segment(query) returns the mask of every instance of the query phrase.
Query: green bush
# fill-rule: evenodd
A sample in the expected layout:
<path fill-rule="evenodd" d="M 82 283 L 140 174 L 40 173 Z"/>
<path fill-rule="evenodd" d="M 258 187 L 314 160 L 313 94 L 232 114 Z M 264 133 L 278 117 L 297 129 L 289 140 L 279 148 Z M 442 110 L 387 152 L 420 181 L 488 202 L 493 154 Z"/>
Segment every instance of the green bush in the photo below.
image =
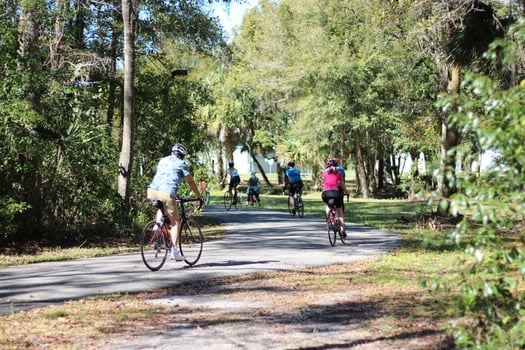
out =
<path fill-rule="evenodd" d="M 523 227 L 525 215 L 525 148 L 525 90 L 522 85 L 505 89 L 492 79 L 482 75 L 468 74 L 464 83 L 465 92 L 459 100 L 449 97 L 439 101 L 443 109 L 459 104 L 459 112 L 451 115 L 451 122 L 466 135 L 474 136 L 479 142 L 481 149 L 494 151 L 497 155 L 493 167 L 479 173 L 464 169 L 456 174 L 456 186 L 458 191 L 451 199 L 451 209 L 454 214 L 464 214 L 464 218 L 450 237 L 458 244 L 467 244 L 465 252 L 473 262 L 471 267 L 464 273 L 458 286 L 460 291 L 459 304 L 464 313 L 473 319 L 473 325 L 455 327 L 456 344 L 462 348 L 492 349 L 497 348 L 516 349 L 525 347 L 524 319 L 525 309 L 523 305 L 525 294 L 521 283 L 525 274 L 525 252 L 523 245 L 525 238 Z M 459 157 L 467 164 L 472 150 L 461 147 L 457 149 Z M 513 50 L 510 43 L 499 42 L 496 51 L 508 52 Z M 524 37 L 525 31 L 522 26 L 516 38 Z"/>

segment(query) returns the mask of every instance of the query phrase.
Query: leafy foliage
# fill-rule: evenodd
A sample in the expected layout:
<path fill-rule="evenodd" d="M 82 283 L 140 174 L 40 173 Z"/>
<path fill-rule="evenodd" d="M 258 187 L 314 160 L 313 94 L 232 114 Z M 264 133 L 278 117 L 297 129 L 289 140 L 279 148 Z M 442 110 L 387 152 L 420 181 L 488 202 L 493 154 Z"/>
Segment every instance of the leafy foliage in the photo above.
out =
<path fill-rule="evenodd" d="M 506 89 L 488 76 L 468 74 L 464 83 L 467 92 L 458 101 L 450 98 L 441 100 L 441 106 L 446 109 L 453 103 L 460 103 L 459 112 L 452 115 L 452 122 L 466 134 L 475 134 L 483 151 L 493 151 L 496 155 L 494 167 L 479 173 L 466 169 L 457 176 L 456 185 L 459 191 L 452 197 L 451 208 L 455 214 L 464 213 L 464 218 L 452 235 L 453 240 L 458 244 L 464 241 L 467 245 L 466 252 L 474 261 L 472 267 L 465 273 L 459 286 L 461 291 L 459 304 L 463 311 L 473 316 L 476 321 L 474 325 L 456 328 L 456 341 L 459 346 L 484 349 L 502 347 L 521 348 L 525 345 L 523 307 L 525 292 L 521 284 L 525 273 L 525 233 L 524 229 L 525 211 L 525 174 L 523 170 L 525 163 L 525 125 L 523 117 L 525 111 L 523 86 L 518 85 Z M 525 28 L 521 23 L 513 29 L 513 40 L 496 42 L 488 56 L 496 57 L 495 52 L 510 50 L 517 45 L 523 45 L 522 38 Z M 459 148 L 459 153 L 467 164 L 472 156 L 469 148 Z M 502 236 L 514 238 L 514 245 L 502 244 Z"/>

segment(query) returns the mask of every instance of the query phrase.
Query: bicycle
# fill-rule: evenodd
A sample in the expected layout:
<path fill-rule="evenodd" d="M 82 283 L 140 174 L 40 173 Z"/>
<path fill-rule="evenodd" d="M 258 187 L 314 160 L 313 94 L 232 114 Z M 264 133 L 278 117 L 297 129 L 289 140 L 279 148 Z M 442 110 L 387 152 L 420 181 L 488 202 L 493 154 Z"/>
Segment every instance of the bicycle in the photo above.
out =
<path fill-rule="evenodd" d="M 334 199 L 329 199 L 328 201 L 329 211 L 326 219 L 327 225 L 327 230 L 329 241 L 331 246 L 335 246 L 338 234 L 342 244 L 345 244 L 346 235 L 343 234 L 342 229 L 342 224 L 341 219 L 337 213 L 336 208 L 334 204 Z"/>
<path fill-rule="evenodd" d="M 290 203 L 290 195 L 288 198 L 288 206 L 289 212 L 291 216 L 295 216 L 296 214 L 300 217 L 303 217 L 304 213 L 304 205 L 301 194 L 298 191 L 293 197 L 292 195 L 294 205 L 292 206 Z"/>
<path fill-rule="evenodd" d="M 155 200 L 152 204 L 158 209 L 162 211 L 163 216 L 160 222 L 152 221 L 146 224 L 142 232 L 141 241 L 141 253 L 144 264 L 152 271 L 157 271 L 161 269 L 165 262 L 173 244 L 169 230 L 169 218 L 164 211 L 163 204 L 160 200 Z M 178 234 L 178 244 L 180 252 L 184 257 L 184 262 L 190 266 L 195 265 L 201 257 L 204 239 L 199 224 L 194 220 L 186 216 L 185 203 L 199 200 L 194 198 L 189 199 L 183 198 L 178 198 L 177 201 L 180 205 L 180 213 L 181 217 Z"/>
<path fill-rule="evenodd" d="M 233 205 L 235 209 L 239 208 L 237 206 L 241 207 L 242 205 L 242 195 L 238 192 L 236 188 L 232 189 L 233 190 L 235 194 L 233 195 L 232 196 L 228 190 L 225 191 L 224 196 L 224 206 L 227 211 L 229 211 Z"/>
<path fill-rule="evenodd" d="M 248 193 L 247 204 L 253 207 L 256 202 L 255 193 L 255 189 L 251 188 L 250 189 Z"/>

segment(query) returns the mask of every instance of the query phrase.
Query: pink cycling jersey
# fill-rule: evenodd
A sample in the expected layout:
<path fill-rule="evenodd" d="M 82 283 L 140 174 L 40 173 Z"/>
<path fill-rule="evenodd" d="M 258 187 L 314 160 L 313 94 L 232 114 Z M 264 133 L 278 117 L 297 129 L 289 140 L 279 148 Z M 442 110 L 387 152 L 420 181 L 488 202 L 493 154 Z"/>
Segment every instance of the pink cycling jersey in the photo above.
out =
<path fill-rule="evenodd" d="M 337 171 L 333 172 L 335 173 L 330 173 L 328 169 L 323 172 L 323 190 L 338 190 L 339 188 L 339 184 L 341 184 L 344 180 L 341 174 Z"/>

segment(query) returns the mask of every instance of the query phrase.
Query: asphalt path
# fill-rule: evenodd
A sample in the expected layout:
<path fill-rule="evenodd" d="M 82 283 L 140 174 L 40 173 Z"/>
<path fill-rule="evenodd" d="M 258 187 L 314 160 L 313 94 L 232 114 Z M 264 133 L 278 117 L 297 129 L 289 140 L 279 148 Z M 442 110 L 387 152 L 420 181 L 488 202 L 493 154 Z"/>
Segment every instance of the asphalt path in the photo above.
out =
<path fill-rule="evenodd" d="M 46 305 L 98 295 L 151 291 L 193 281 L 273 270 L 277 271 L 342 263 L 350 263 L 388 252 L 401 244 L 400 239 L 394 234 L 371 227 L 347 223 L 347 238 L 345 246 L 339 240 L 335 247 L 330 246 L 324 221 L 316 217 L 293 217 L 288 214 L 251 207 L 228 211 L 218 206 L 208 206 L 203 210 L 204 215 L 216 218 L 222 222 L 227 232 L 224 238 L 204 243 L 203 253 L 198 263 L 191 268 L 183 262 L 168 261 L 159 272 L 152 272 L 146 268 L 142 261 L 139 249 L 134 253 L 58 262 L 47 262 L 0 269 L 0 315 Z"/>

